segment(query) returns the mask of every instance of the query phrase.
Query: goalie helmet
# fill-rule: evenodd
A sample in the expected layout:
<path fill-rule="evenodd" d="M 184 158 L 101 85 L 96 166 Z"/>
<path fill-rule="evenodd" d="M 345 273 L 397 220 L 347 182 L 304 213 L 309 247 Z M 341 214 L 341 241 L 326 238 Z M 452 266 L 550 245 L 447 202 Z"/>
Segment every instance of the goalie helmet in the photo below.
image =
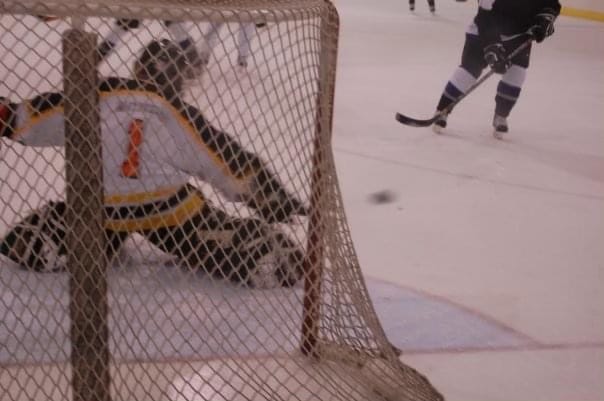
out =
<path fill-rule="evenodd" d="M 181 47 L 177 44 L 166 39 L 151 41 L 143 50 L 141 54 L 134 64 L 134 75 L 140 82 L 153 84 L 166 98 L 170 100 L 181 92 L 184 78 L 183 74 L 187 66 L 186 57 Z"/>

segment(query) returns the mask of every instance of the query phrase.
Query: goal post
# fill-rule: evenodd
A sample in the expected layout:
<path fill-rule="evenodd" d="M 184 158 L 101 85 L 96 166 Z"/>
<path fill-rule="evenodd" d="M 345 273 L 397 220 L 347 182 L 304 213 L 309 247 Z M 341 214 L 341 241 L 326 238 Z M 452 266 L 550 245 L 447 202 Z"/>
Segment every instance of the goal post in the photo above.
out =
<path fill-rule="evenodd" d="M 97 56 L 96 52 L 97 34 L 85 32 L 76 21 L 74 28 L 63 32 L 62 50 L 63 54 L 64 97 L 63 104 L 65 119 L 65 158 L 68 162 L 65 172 L 66 187 L 65 242 L 73 245 L 66 248 L 66 263 L 69 274 L 69 305 L 71 326 L 70 330 L 73 400 L 84 401 L 92 396 L 101 401 L 110 401 L 109 386 L 110 382 L 109 361 L 107 279 L 106 275 L 105 238 L 103 227 L 103 192 L 103 174 L 101 134 L 98 107 L 98 79 L 96 71 Z"/>
<path fill-rule="evenodd" d="M 348 228 L 331 146 L 340 17 L 329 0 L 181 0 L 169 3 L 152 0 L 73 0 L 63 1 L 7 0 L 0 3 L 0 75 L 0 96 L 5 99 L 0 155 L 0 339 L 0 401 L 35 399 L 107 400 L 156 399 L 185 400 L 443 400 L 441 395 L 422 374 L 405 364 L 387 338 L 371 302 Z M 147 51 L 156 71 L 140 70 Z M 159 70 L 171 79 L 162 83 Z"/>

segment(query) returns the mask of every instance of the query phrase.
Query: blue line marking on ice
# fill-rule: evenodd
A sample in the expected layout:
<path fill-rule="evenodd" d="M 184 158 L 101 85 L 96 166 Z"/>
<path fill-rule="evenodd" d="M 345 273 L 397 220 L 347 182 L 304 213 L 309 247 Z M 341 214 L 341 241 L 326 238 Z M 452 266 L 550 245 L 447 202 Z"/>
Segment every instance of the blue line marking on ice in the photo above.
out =
<path fill-rule="evenodd" d="M 486 317 L 446 301 L 389 283 L 368 279 L 367 284 L 373 303 L 387 336 L 392 344 L 405 351 L 419 352 L 456 350 L 463 349 L 491 349 L 517 347 L 521 347 L 534 344 L 529 338 L 506 327 Z"/>

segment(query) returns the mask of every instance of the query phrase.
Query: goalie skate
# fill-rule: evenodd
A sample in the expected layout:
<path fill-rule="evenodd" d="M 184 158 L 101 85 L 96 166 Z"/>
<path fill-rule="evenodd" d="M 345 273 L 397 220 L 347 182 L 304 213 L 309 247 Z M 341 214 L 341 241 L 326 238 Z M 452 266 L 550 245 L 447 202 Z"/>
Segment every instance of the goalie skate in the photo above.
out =
<path fill-rule="evenodd" d="M 257 260 L 255 269 L 249 273 L 247 283 L 250 287 L 266 289 L 281 287 L 290 287 L 295 285 L 303 276 L 303 268 L 304 254 L 301 249 L 280 230 L 274 230 L 269 236 L 268 244 L 270 251 Z"/>

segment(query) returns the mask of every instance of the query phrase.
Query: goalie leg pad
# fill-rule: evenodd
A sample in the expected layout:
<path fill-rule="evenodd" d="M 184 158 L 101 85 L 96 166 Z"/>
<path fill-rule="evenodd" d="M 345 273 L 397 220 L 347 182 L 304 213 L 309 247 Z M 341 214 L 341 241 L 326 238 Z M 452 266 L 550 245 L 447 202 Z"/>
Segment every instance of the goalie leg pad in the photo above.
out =
<path fill-rule="evenodd" d="M 65 270 L 66 250 L 63 241 L 65 234 L 63 219 L 65 205 L 62 201 L 57 203 L 51 202 L 46 206 L 30 215 L 23 221 L 10 230 L 0 243 L 0 253 L 6 256 L 24 268 L 39 272 L 53 272 Z"/>
<path fill-rule="evenodd" d="M 273 251 L 277 253 L 277 259 L 278 263 L 275 272 L 276 277 L 281 286 L 286 287 L 294 286 L 303 276 L 304 272 L 304 253 L 300 247 L 298 246 L 283 233 L 278 232 L 275 238 L 275 242 L 273 246 Z"/>
<path fill-rule="evenodd" d="M 302 278 L 304 254 L 300 247 L 279 230 L 256 218 L 236 219 L 230 218 L 223 224 L 201 234 L 204 245 L 199 248 L 204 257 L 201 267 L 208 273 L 215 277 L 224 278 L 236 283 L 258 288 L 292 287 Z"/>
<path fill-rule="evenodd" d="M 143 233 L 147 239 L 164 251 L 179 257 L 187 269 L 200 270 L 216 278 L 227 279 L 233 282 L 259 288 L 289 287 L 294 285 L 303 275 L 302 265 L 304 257 L 303 251 L 283 233 L 259 218 L 234 218 L 207 203 L 201 212 L 179 227 L 163 228 Z"/>

